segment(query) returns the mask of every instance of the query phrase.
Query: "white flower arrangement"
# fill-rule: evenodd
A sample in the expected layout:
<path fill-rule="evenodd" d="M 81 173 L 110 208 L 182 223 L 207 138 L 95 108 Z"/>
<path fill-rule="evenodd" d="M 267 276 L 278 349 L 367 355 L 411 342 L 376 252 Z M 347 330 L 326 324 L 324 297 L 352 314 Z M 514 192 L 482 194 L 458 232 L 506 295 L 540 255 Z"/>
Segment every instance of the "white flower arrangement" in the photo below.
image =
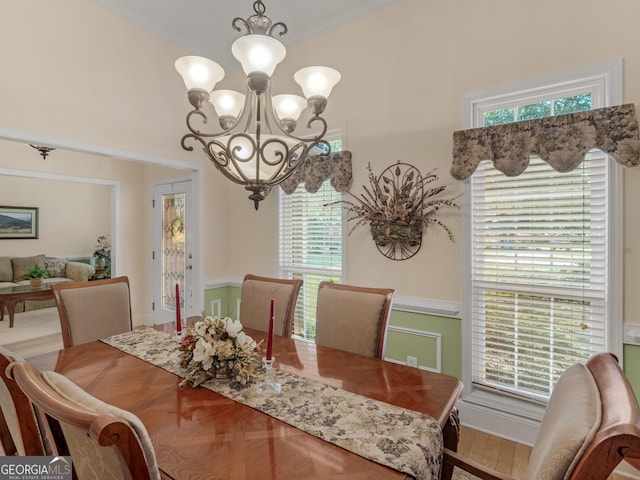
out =
<path fill-rule="evenodd" d="M 242 324 L 237 320 L 233 320 L 229 317 L 221 318 L 206 316 L 187 329 L 179 347 L 182 367 L 189 370 L 182 383 L 190 383 L 195 387 L 212 378 L 228 378 L 233 377 L 242 384 L 246 384 L 250 377 L 254 375 L 257 368 L 261 365 L 260 344 L 244 332 Z"/>
<path fill-rule="evenodd" d="M 97 238 L 97 244 L 93 255 L 97 258 L 103 258 L 110 261 L 111 255 L 111 248 L 110 244 L 106 235 L 102 235 Z"/>

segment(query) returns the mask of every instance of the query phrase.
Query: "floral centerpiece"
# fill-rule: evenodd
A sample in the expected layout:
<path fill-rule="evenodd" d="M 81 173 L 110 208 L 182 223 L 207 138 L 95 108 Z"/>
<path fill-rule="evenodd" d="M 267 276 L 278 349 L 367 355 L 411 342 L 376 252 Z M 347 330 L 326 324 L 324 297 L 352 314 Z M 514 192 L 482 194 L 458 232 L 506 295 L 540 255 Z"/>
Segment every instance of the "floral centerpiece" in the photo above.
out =
<path fill-rule="evenodd" d="M 244 385 L 254 373 L 261 364 L 261 358 L 259 344 L 242 330 L 244 326 L 237 320 L 233 320 L 228 317 L 222 319 L 216 317 L 206 316 L 187 329 L 179 345 L 181 366 L 188 371 L 182 384 L 189 382 L 195 387 L 210 379 L 217 378 L 234 378 Z"/>

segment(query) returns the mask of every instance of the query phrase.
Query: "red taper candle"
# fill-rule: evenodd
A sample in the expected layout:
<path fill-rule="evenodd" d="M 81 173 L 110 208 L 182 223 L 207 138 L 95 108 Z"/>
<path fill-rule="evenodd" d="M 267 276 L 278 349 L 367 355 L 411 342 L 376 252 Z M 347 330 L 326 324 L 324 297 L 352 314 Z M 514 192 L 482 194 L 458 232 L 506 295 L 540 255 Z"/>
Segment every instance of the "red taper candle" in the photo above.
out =
<path fill-rule="evenodd" d="M 274 334 L 274 328 L 275 306 L 275 300 L 273 297 L 270 302 L 270 309 L 269 326 L 268 333 L 267 350 L 266 357 L 267 361 L 271 361 L 272 359 L 273 340 Z"/>
<path fill-rule="evenodd" d="M 179 285 L 180 284 L 176 283 L 176 296 L 175 294 L 176 300 L 176 328 L 178 333 L 181 333 L 182 327 L 181 317 L 180 304 L 180 296 Z"/>

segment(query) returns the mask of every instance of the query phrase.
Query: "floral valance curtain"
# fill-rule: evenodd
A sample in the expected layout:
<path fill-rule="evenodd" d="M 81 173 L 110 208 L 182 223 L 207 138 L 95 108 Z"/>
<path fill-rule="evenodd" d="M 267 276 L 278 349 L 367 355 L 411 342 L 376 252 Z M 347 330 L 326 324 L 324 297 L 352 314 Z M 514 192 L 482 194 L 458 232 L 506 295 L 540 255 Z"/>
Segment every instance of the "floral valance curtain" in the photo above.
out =
<path fill-rule="evenodd" d="M 306 191 L 313 193 L 317 192 L 325 180 L 330 179 L 334 189 L 339 192 L 347 191 L 351 185 L 352 177 L 351 151 L 340 151 L 324 156 L 310 156 L 297 171 L 290 177 L 279 185 L 286 194 L 291 194 L 295 191 L 299 184 L 304 184 Z"/>
<path fill-rule="evenodd" d="M 453 162 L 450 173 L 457 180 L 465 180 L 473 174 L 481 161 L 486 160 L 492 161 L 496 169 L 508 176 L 518 176 L 528 167 L 530 156 L 538 156 L 552 166 L 556 171 L 566 173 L 578 167 L 589 150 L 597 148 L 611 156 L 615 161 L 624 166 L 636 166 L 640 164 L 640 141 L 637 121 L 633 104 L 623 105 L 494 126 L 457 131 L 453 135 Z"/>

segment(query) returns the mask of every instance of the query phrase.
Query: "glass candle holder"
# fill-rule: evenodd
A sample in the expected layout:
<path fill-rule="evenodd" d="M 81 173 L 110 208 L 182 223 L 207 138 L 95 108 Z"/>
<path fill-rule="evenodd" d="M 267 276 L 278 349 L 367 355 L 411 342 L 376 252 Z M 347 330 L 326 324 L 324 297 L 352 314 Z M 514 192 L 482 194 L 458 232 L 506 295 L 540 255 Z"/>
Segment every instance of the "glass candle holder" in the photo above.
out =
<path fill-rule="evenodd" d="M 262 360 L 265 368 L 265 376 L 264 381 L 258 384 L 256 388 L 258 393 L 262 395 L 273 395 L 281 393 L 281 384 L 276 382 L 275 376 L 275 372 L 273 368 L 273 364 L 275 361 L 275 357 L 273 357 L 269 360 L 264 356 Z"/>

